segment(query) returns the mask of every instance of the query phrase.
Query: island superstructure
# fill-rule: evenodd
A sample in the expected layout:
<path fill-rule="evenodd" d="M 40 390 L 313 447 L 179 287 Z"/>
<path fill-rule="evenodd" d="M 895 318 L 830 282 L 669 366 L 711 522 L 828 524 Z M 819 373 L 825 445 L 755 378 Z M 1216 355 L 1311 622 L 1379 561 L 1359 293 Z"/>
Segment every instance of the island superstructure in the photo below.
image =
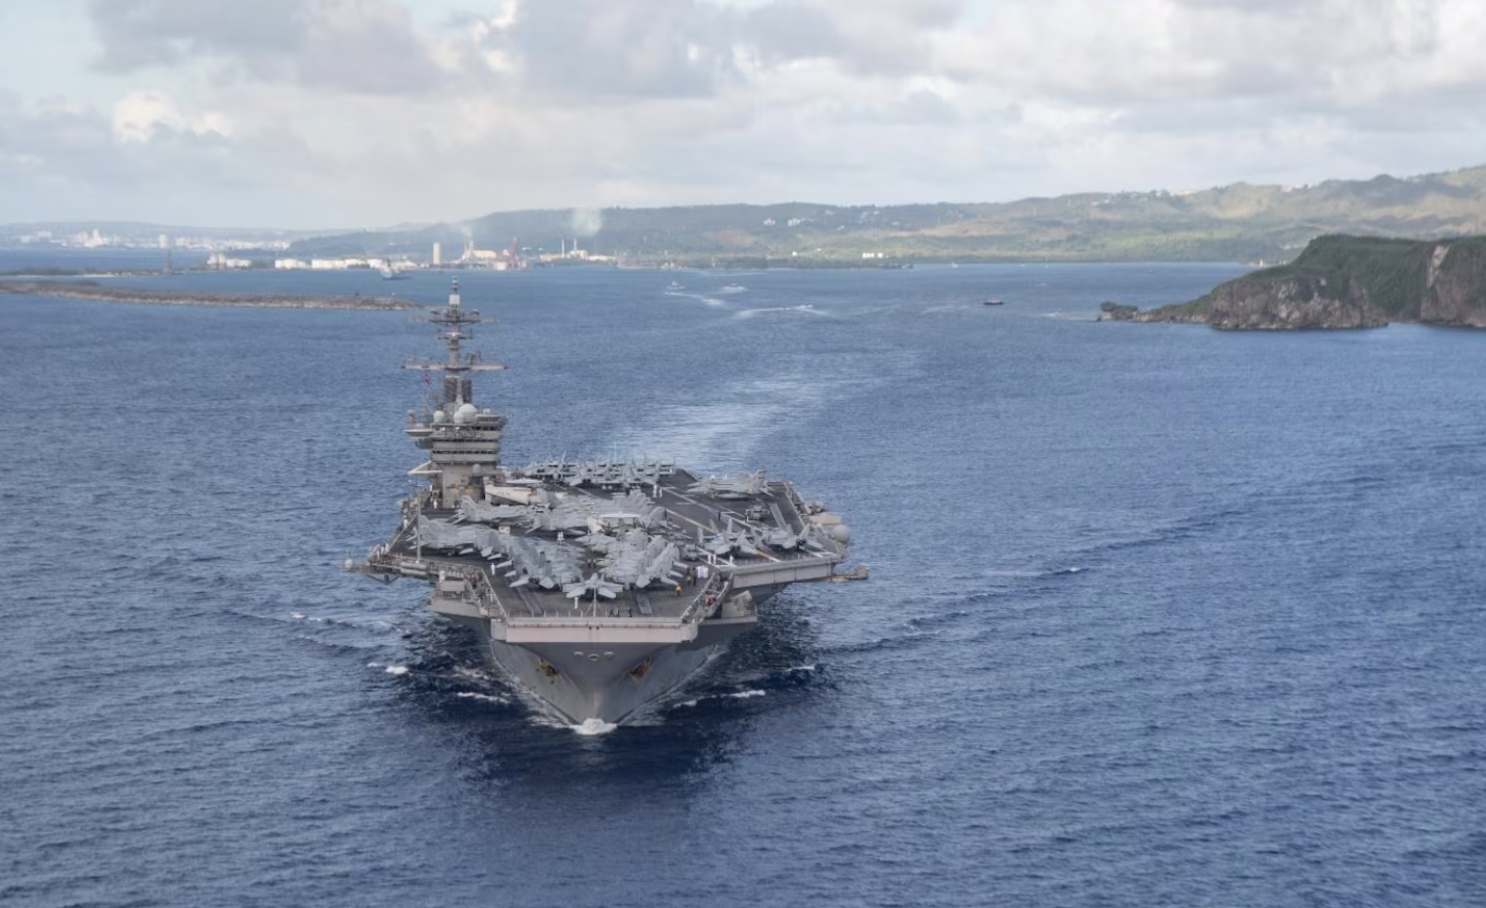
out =
<path fill-rule="evenodd" d="M 442 375 L 424 413 L 408 413 L 406 432 L 429 459 L 409 472 L 427 483 L 401 503 L 401 524 L 390 539 L 347 568 L 384 581 L 406 576 L 431 583 L 428 608 L 478 633 L 492 662 L 543 708 L 574 724 L 624 722 L 644 706 L 681 686 L 729 640 L 758 624 L 758 606 L 790 583 L 859 578 L 866 572 L 837 573 L 848 552 L 849 529 L 820 503 L 803 501 L 789 482 L 756 472 L 726 477 L 702 476 L 663 460 L 595 461 L 558 459 L 510 470 L 501 463 L 500 450 L 507 419 L 473 402 L 473 373 L 505 368 L 461 349 L 483 317 L 462 306 L 457 280 L 446 304 L 429 315 L 448 353 L 441 361 L 409 361 L 404 367 Z"/>

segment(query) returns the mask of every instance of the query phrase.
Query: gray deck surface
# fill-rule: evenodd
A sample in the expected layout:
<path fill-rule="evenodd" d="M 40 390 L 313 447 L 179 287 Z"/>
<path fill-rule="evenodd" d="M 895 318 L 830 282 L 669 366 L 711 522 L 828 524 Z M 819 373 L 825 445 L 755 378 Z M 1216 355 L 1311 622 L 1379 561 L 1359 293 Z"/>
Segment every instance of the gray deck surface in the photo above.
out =
<path fill-rule="evenodd" d="M 799 513 L 787 482 L 769 481 L 766 493 L 751 498 L 733 499 L 687 491 L 699 478 L 682 468 L 661 478 L 658 486 L 634 486 L 665 510 L 671 529 L 652 528 L 651 533 L 668 535 L 679 544 L 697 544 L 700 533 L 712 536 L 726 531 L 731 517 L 733 530 L 751 532 L 756 538 L 779 527 L 795 534 L 804 530 L 806 518 Z M 576 600 L 566 597 L 561 589 L 545 590 L 532 584 L 512 589 L 502 571 L 480 555 L 457 555 L 424 551 L 424 558 L 455 572 L 477 569 L 489 578 L 507 613 L 514 617 L 544 617 L 557 619 L 592 614 L 615 617 L 679 618 L 696 598 L 708 592 L 701 581 L 684 585 L 680 594 L 658 582 L 646 590 L 625 589 L 612 599 L 600 598 L 595 602 L 590 594 Z M 517 519 L 494 524 L 508 527 L 512 536 L 529 536 L 567 547 L 579 556 L 585 577 L 596 570 L 598 554 L 569 537 L 558 543 L 556 532 L 533 530 Z M 774 551 L 760 545 L 760 557 L 722 556 L 716 561 L 744 565 L 817 559 L 808 550 Z M 627 490 L 576 487 L 547 483 L 542 488 L 606 501 Z M 457 515 L 457 510 L 425 507 L 423 517 L 448 520 Z M 391 553 L 409 558 L 416 553 L 404 535 L 391 548 Z M 708 563 L 704 558 L 687 558 L 680 562 L 681 571 Z M 745 513 L 755 506 L 763 511 L 762 518 L 749 520 Z"/>

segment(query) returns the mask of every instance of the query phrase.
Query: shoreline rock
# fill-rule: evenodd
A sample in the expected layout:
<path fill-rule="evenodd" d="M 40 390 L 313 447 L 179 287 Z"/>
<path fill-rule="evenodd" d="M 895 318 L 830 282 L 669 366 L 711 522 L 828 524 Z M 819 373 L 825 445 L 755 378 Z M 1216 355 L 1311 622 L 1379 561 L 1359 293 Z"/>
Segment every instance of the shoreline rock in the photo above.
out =
<path fill-rule="evenodd" d="M 1102 305 L 1099 320 L 1146 322 L 1201 323 L 1222 330 L 1284 330 L 1377 328 L 1396 322 L 1458 327 L 1486 328 L 1486 236 L 1434 241 L 1391 240 L 1369 237 L 1327 236 L 1314 239 L 1293 263 L 1261 270 L 1224 283 L 1197 300 L 1144 311 L 1109 301 Z"/>

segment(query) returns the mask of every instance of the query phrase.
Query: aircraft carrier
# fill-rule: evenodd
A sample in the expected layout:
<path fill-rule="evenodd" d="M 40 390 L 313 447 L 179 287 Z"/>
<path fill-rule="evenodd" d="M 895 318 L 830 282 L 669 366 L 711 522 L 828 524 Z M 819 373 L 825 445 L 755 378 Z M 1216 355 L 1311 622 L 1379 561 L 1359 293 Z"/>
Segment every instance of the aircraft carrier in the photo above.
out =
<path fill-rule="evenodd" d="M 478 311 L 462 307 L 457 280 L 446 306 L 433 309 L 429 317 L 448 353 L 441 361 L 409 361 L 403 367 L 443 376 L 422 413 L 408 412 L 406 432 L 429 459 L 411 471 L 419 489 L 401 502 L 401 522 L 392 538 L 346 568 L 386 582 L 405 576 L 430 583 L 429 609 L 478 633 L 492 662 L 539 707 L 576 726 L 617 725 L 681 686 L 731 639 L 757 625 L 759 605 L 792 582 L 862 579 L 866 568 L 839 574 L 851 538 L 847 527 L 820 503 L 804 501 L 789 482 L 756 472 L 726 477 L 702 476 L 664 460 L 594 461 L 552 460 L 513 470 L 502 465 L 499 452 L 507 418 L 473 402 L 473 374 L 505 368 L 461 349 L 483 319 Z"/>

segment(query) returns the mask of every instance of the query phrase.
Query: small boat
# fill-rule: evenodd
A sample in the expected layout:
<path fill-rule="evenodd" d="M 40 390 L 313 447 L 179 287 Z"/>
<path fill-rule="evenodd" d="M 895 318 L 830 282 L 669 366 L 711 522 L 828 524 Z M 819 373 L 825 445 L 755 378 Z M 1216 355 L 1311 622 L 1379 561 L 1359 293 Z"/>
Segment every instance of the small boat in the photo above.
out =
<path fill-rule="evenodd" d="M 674 280 L 672 280 L 667 287 L 667 291 L 676 291 L 684 289 L 684 285 Z"/>
<path fill-rule="evenodd" d="M 1004 300 L 998 297 L 990 297 L 985 300 L 983 304 L 987 306 L 999 306 L 1004 304 Z"/>

